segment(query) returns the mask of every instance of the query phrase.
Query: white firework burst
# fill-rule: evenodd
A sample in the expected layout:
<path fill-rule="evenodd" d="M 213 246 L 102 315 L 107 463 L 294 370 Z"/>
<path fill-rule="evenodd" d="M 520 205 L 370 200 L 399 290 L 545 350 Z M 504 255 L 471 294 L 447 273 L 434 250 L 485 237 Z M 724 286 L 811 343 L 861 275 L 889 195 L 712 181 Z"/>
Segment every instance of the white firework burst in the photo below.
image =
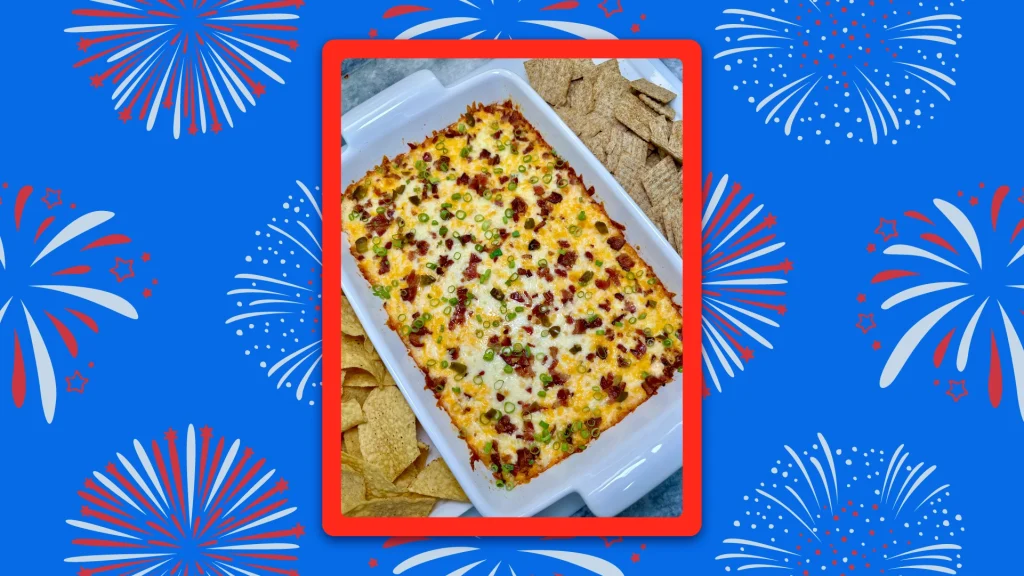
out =
<path fill-rule="evenodd" d="M 523 4 L 521 0 L 438 0 L 435 6 L 425 6 L 402 3 L 387 9 L 382 17 L 386 20 L 402 17 L 401 23 L 411 24 L 396 34 L 395 39 L 409 39 L 423 37 L 451 37 L 458 34 L 461 39 L 495 39 L 533 36 L 544 32 L 559 31 L 570 37 L 590 39 L 617 39 L 615 35 L 604 29 L 580 22 L 551 19 L 548 15 L 554 11 L 565 12 L 578 8 L 579 3 L 554 0 L 547 1 L 533 0 Z M 431 16 L 440 10 L 445 16 L 420 19 L 424 16 Z M 413 25 L 412 19 L 418 19 Z"/>
<path fill-rule="evenodd" d="M 900 127 L 920 126 L 922 118 L 932 119 L 937 98 L 949 101 L 959 52 L 953 52 L 961 39 L 961 17 L 936 4 L 930 7 L 918 2 L 875 2 L 852 0 L 848 2 L 784 2 L 782 7 L 765 10 L 725 9 L 730 21 L 717 27 L 730 47 L 715 54 L 714 60 L 725 59 L 724 70 L 742 75 L 733 85 L 735 90 L 749 93 L 747 100 L 765 119 L 765 124 L 782 124 L 785 135 L 796 133 L 799 141 L 812 134 L 830 144 L 832 139 L 865 141 L 865 136 L 874 144 L 891 135 L 893 145 Z"/>
<path fill-rule="evenodd" d="M 303 400 L 308 388 L 318 387 L 321 382 L 319 369 L 322 358 L 322 334 L 320 320 L 322 301 L 322 248 L 319 238 L 322 228 L 322 213 L 317 198 L 301 181 L 295 181 L 302 194 L 290 195 L 282 205 L 285 216 L 271 218 L 265 228 L 255 231 L 260 243 L 255 254 L 246 256 L 247 271 L 234 276 L 242 285 L 226 293 L 236 298 L 236 306 L 242 311 L 226 320 L 227 325 L 237 325 L 235 333 L 241 337 L 256 337 L 261 340 L 245 349 L 245 355 L 259 357 L 261 368 L 266 369 L 268 378 L 276 381 L 276 387 L 294 388 L 296 400 Z"/>
<path fill-rule="evenodd" d="M 509 560 L 493 560 L 485 557 L 480 559 L 481 548 L 461 546 L 453 546 L 434 549 L 416 554 L 400 562 L 391 572 L 396 575 L 405 574 L 437 574 L 439 568 L 432 563 L 456 557 L 461 558 L 467 555 L 471 557 L 466 563 L 449 572 L 447 576 L 464 576 L 479 566 L 482 571 L 490 567 L 489 576 L 517 576 L 517 572 Z M 598 576 L 623 576 L 623 571 L 610 562 L 594 555 L 568 551 L 536 549 L 532 550 L 520 550 L 516 552 L 531 556 L 531 562 L 548 559 L 553 560 L 564 565 L 569 565 L 586 570 Z M 417 569 L 429 564 L 427 572 Z M 445 571 L 451 567 L 446 565 Z"/>
<path fill-rule="evenodd" d="M 887 458 L 884 450 L 837 449 L 833 451 L 822 434 L 818 434 L 818 443 L 801 453 L 784 445 L 787 456 L 771 466 L 771 481 L 761 483 L 752 495 L 743 496 L 747 507 L 744 518 L 733 523 L 739 534 L 723 541 L 728 551 L 715 557 L 730 571 L 764 570 L 797 575 L 848 573 L 865 569 L 881 570 L 889 574 L 918 574 L 925 572 L 956 575 L 962 567 L 960 537 L 965 530 L 962 516 L 948 510 L 949 485 L 933 481 L 936 466 L 909 461 L 910 455 L 902 444 Z"/>

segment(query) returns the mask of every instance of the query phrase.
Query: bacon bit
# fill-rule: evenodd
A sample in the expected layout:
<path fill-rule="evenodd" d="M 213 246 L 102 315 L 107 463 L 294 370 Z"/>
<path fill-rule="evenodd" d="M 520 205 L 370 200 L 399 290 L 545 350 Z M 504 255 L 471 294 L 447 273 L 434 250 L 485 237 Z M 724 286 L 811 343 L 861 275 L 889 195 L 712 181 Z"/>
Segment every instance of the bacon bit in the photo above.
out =
<path fill-rule="evenodd" d="M 416 249 L 418 254 L 422 256 L 422 255 L 426 255 L 429 249 L 429 243 L 423 240 L 421 240 L 416 243 Z"/>
<path fill-rule="evenodd" d="M 505 396 L 501 393 L 500 392 L 496 394 L 496 399 L 500 402 L 505 400 Z"/>
<path fill-rule="evenodd" d="M 510 180 L 510 177 L 508 176 L 502 176 L 499 178 L 499 182 L 502 184 L 504 184 Z"/>
<path fill-rule="evenodd" d="M 427 153 L 424 153 L 422 158 L 424 162 L 430 162 L 432 161 L 432 157 L 430 153 L 426 152 Z"/>
<path fill-rule="evenodd" d="M 366 225 L 369 230 L 374 234 L 381 237 L 387 230 L 391 222 L 390 218 L 385 214 L 377 214 Z"/>
<path fill-rule="evenodd" d="M 480 153 L 480 159 L 486 159 L 491 157 L 491 153 L 488 149 L 483 149 Z"/>
<path fill-rule="evenodd" d="M 643 338 L 637 338 L 637 346 L 629 351 L 638 359 L 643 357 L 647 353 L 647 348 L 645 342 Z"/>
<path fill-rule="evenodd" d="M 465 234 L 458 238 L 460 242 L 464 247 L 467 244 L 471 243 L 473 239 L 473 236 L 469 234 Z"/>
<path fill-rule="evenodd" d="M 390 271 L 390 264 L 386 256 L 383 256 L 379 264 L 378 273 L 380 275 L 387 275 Z"/>
<path fill-rule="evenodd" d="M 607 301 L 603 301 L 603 302 L 599 304 L 599 308 L 606 311 L 610 311 L 610 303 Z"/>
<path fill-rule="evenodd" d="M 461 176 L 457 179 L 457 184 L 462 185 L 464 186 L 469 184 L 470 180 L 469 176 L 464 171 Z"/>
<path fill-rule="evenodd" d="M 562 387 L 557 393 L 557 398 L 560 404 L 567 407 L 569 398 L 574 395 L 574 394 L 567 389 Z"/>
<path fill-rule="evenodd" d="M 449 357 L 453 360 L 458 360 L 460 352 L 459 346 L 454 348 L 450 348 L 447 350 Z"/>
<path fill-rule="evenodd" d="M 412 302 L 415 298 L 418 288 L 418 277 L 414 271 L 409 273 L 405 280 L 406 284 L 406 288 L 401 291 L 401 301 Z"/>
<path fill-rule="evenodd" d="M 559 255 L 557 259 L 557 263 L 562 266 L 568 269 L 572 268 L 576 262 L 578 255 L 576 251 L 569 250 L 564 253 Z"/>
<path fill-rule="evenodd" d="M 547 202 L 554 204 L 558 204 L 563 200 L 563 196 L 556 192 L 552 192 L 546 199 Z"/>
<path fill-rule="evenodd" d="M 532 142 L 524 149 L 523 153 L 526 154 L 530 153 L 534 148 L 534 143 Z"/>
<path fill-rule="evenodd" d="M 479 277 L 479 273 L 477 269 L 478 264 L 483 260 L 475 253 L 471 253 L 468 266 L 463 273 L 463 279 L 467 281 L 475 279 Z"/>
<path fill-rule="evenodd" d="M 498 130 L 492 134 L 492 138 L 499 141 L 502 135 L 502 130 Z"/>
<path fill-rule="evenodd" d="M 524 440 L 528 442 L 534 441 L 534 426 L 532 421 L 524 421 Z M 524 409 L 524 415 L 525 413 L 525 407 Z"/>
<path fill-rule="evenodd" d="M 620 236 L 615 236 L 607 239 L 607 244 L 613 249 L 617 251 L 621 249 L 624 246 L 625 242 L 624 238 Z"/>
<path fill-rule="evenodd" d="M 513 217 L 513 221 L 518 222 L 520 218 L 520 215 L 525 213 L 527 209 L 527 203 L 518 196 L 514 196 L 511 202 L 511 208 L 513 212 L 512 219 Z"/>
<path fill-rule="evenodd" d="M 595 286 L 601 290 L 605 290 L 609 288 L 610 284 L 609 280 L 603 279 L 596 279 L 595 282 Z"/>
<path fill-rule="evenodd" d="M 667 383 L 664 379 L 651 375 L 650 374 L 640 385 L 649 396 L 656 395 L 659 388 L 663 386 Z"/>
<path fill-rule="evenodd" d="M 533 272 L 524 268 L 519 268 L 518 267 L 517 272 L 521 277 L 526 277 L 528 278 L 533 276 Z"/>
<path fill-rule="evenodd" d="M 438 262 L 438 266 L 435 271 L 439 276 L 443 276 L 446 270 L 453 262 L 450 258 L 448 258 L 447 254 L 443 254 L 440 258 Z"/>
<path fill-rule="evenodd" d="M 629 360 L 621 356 L 618 357 L 618 362 L 617 362 L 619 367 L 629 367 L 630 365 Z"/>
<path fill-rule="evenodd" d="M 634 260 L 626 254 L 620 254 L 616 259 L 620 266 L 627 271 L 633 268 L 635 264 Z"/>
<path fill-rule="evenodd" d="M 551 291 L 545 291 L 543 295 L 544 302 L 549 305 L 553 303 L 554 301 L 554 297 Z"/>
<path fill-rule="evenodd" d="M 495 430 L 500 434 L 506 434 L 510 435 L 515 434 L 517 428 L 511 421 L 510 417 L 507 415 L 503 415 L 498 421 L 495 426 Z"/>
<path fill-rule="evenodd" d="M 449 157 L 445 156 L 441 156 L 438 160 L 433 163 L 436 170 L 441 170 L 442 165 L 446 165 L 450 166 L 451 161 Z"/>
<path fill-rule="evenodd" d="M 541 196 L 543 196 L 544 192 L 544 188 L 542 186 L 538 185 L 534 185 L 533 189 L 536 195 Z"/>
<path fill-rule="evenodd" d="M 565 289 L 562 289 L 560 293 L 561 299 L 561 304 L 565 304 L 572 300 L 573 296 L 572 293 Z"/>
<path fill-rule="evenodd" d="M 494 155 L 490 162 L 490 165 L 495 166 L 499 164 L 500 164 L 500 155 L 495 154 L 497 155 Z"/>
<path fill-rule="evenodd" d="M 506 335 L 501 340 L 501 344 L 503 347 L 507 346 L 511 346 L 512 342 L 510 337 Z M 508 328 L 506 326 L 505 328 L 505 334 L 509 333 L 508 332 Z"/>
<path fill-rule="evenodd" d="M 522 329 L 526 332 L 531 335 L 533 335 L 534 331 L 533 327 L 531 326 L 524 326 Z"/>
<path fill-rule="evenodd" d="M 549 372 L 552 379 L 550 386 L 561 386 L 565 384 L 568 380 L 568 376 L 560 372 L 559 372 L 553 370 Z"/>
<path fill-rule="evenodd" d="M 538 275 L 543 279 L 549 282 L 553 281 L 553 277 L 551 272 L 548 267 L 538 268 Z"/>
<path fill-rule="evenodd" d="M 470 182 L 469 187 L 473 191 L 479 192 L 484 189 L 486 189 L 489 179 L 487 175 L 483 174 L 478 174 L 473 177 L 471 184 Z"/>
<path fill-rule="evenodd" d="M 625 306 L 628 312 L 632 313 L 636 313 L 636 308 L 634 304 L 630 301 L 626 301 Z"/>
<path fill-rule="evenodd" d="M 590 251 L 586 251 L 585 254 L 584 254 L 587 259 L 592 261 L 594 260 L 594 256 L 593 255 Z"/>
<path fill-rule="evenodd" d="M 450 321 L 449 322 L 449 330 L 454 330 L 456 326 L 463 324 L 465 323 L 466 309 L 465 304 L 468 291 L 467 287 L 459 287 L 456 292 L 458 301 L 455 307 Z"/>
<path fill-rule="evenodd" d="M 408 336 L 410 344 L 416 347 L 423 347 L 423 342 L 422 344 L 421 339 L 424 335 L 432 333 L 424 326 L 414 331 L 410 332 Z"/>
<path fill-rule="evenodd" d="M 567 272 L 561 268 L 557 268 L 554 273 L 563 278 L 567 277 Z"/>

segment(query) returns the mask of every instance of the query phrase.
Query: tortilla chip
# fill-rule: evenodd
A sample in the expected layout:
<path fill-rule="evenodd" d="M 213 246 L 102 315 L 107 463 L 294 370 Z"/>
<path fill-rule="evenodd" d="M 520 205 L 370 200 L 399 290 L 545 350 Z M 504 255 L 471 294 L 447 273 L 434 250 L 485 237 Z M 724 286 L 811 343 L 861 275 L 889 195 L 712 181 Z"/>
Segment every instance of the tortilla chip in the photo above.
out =
<path fill-rule="evenodd" d="M 347 374 L 342 386 L 368 388 L 379 387 L 382 383 L 373 375 L 361 369 L 351 368 L 346 371 Z"/>
<path fill-rule="evenodd" d="M 361 459 L 363 458 L 360 446 L 359 433 L 359 427 L 357 427 L 350 429 L 343 433 L 343 451 Z"/>
<path fill-rule="evenodd" d="M 341 308 L 342 312 L 341 321 L 341 329 L 342 333 L 352 336 L 361 336 L 366 337 L 366 334 L 351 305 L 343 293 L 341 296 Z"/>
<path fill-rule="evenodd" d="M 379 467 L 388 481 L 394 481 L 420 454 L 416 437 L 416 423 L 415 416 L 397 387 L 374 388 L 362 406 L 368 423 L 360 430 L 361 449 L 366 461 Z"/>
<path fill-rule="evenodd" d="M 662 104 L 654 100 L 645 94 L 639 94 L 638 97 L 641 101 L 654 111 L 663 116 L 668 120 L 671 121 L 675 120 L 675 110 L 671 107 L 665 104 Z"/>
<path fill-rule="evenodd" d="M 444 461 L 438 458 L 429 463 L 409 488 L 410 492 L 443 499 L 469 503 L 468 498 Z"/>
<path fill-rule="evenodd" d="M 341 399 L 343 403 L 350 401 L 355 401 L 361 406 L 365 401 L 372 389 L 355 387 L 343 386 Z"/>
<path fill-rule="evenodd" d="M 651 141 L 651 122 L 659 118 L 655 112 L 645 105 L 635 96 L 631 94 L 625 94 L 619 101 L 615 109 L 615 118 L 646 141 Z"/>
<path fill-rule="evenodd" d="M 342 432 L 366 422 L 362 409 L 359 403 L 353 400 L 342 403 L 342 411 L 341 420 Z"/>
<path fill-rule="evenodd" d="M 346 452 L 342 452 L 341 456 L 342 466 L 347 465 L 362 476 L 364 480 L 366 493 L 366 498 L 388 498 L 405 494 L 405 491 L 397 487 L 391 482 L 385 478 L 379 468 L 369 463 Z"/>
<path fill-rule="evenodd" d="M 672 159 L 667 157 L 663 159 L 656 165 L 645 173 L 642 179 L 643 185 L 657 214 L 660 214 L 665 211 L 678 211 L 682 201 L 682 187 L 681 174 Z"/>
<path fill-rule="evenodd" d="M 345 515 L 349 517 L 428 517 L 436 500 L 428 497 L 407 495 L 395 498 L 369 500 L 355 507 Z"/>
<path fill-rule="evenodd" d="M 377 354 L 372 348 L 368 351 L 359 338 L 349 336 L 342 334 L 342 350 L 341 352 L 343 369 L 354 368 L 359 368 L 373 375 L 379 380 L 383 377 L 384 368 L 382 362 Z"/>
<path fill-rule="evenodd" d="M 420 452 L 420 456 L 404 470 L 394 482 L 396 486 L 407 490 L 426 465 L 426 461 L 431 447 L 421 442 L 418 445 Z"/>
<path fill-rule="evenodd" d="M 646 79 L 641 78 L 630 82 L 630 87 L 637 92 L 648 96 L 659 103 L 667 104 L 677 97 L 676 93 L 657 85 Z"/>
<path fill-rule="evenodd" d="M 530 84 L 544 100 L 553 106 L 561 106 L 566 103 L 568 89 L 574 73 L 575 65 L 571 59 L 535 59 L 524 62 L 526 72 Z"/>
<path fill-rule="evenodd" d="M 342 464 L 341 470 L 342 470 L 341 484 L 342 490 L 341 497 L 343 515 L 366 500 L 366 488 L 365 481 L 362 475 L 353 468 L 346 464 Z"/>

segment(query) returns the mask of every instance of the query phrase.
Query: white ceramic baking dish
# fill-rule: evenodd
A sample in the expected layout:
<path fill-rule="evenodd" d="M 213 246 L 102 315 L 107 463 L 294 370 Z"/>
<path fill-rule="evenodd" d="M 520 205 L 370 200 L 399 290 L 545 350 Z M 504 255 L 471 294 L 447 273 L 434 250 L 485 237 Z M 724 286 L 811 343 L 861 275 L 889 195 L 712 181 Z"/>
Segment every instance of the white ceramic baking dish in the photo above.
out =
<path fill-rule="evenodd" d="M 386 326 L 387 315 L 360 274 L 344 234 L 342 240 L 342 287 L 364 328 L 438 452 L 442 455 L 476 508 L 482 516 L 511 517 L 532 516 L 572 493 L 578 494 L 596 516 L 615 516 L 679 469 L 682 463 L 682 375 L 600 437 L 589 449 L 540 474 L 536 479 L 511 491 L 495 488 L 485 467 L 470 468 L 468 448 L 424 384 L 424 375 L 410 358 L 401 339 Z M 472 102 L 490 103 L 511 98 L 552 147 L 596 190 L 596 197 L 604 203 L 610 216 L 626 226 L 626 238 L 652 267 L 681 306 L 682 288 L 682 261 L 653 224 L 576 135 L 520 76 L 501 66 L 481 70 L 446 88 L 427 70 L 410 75 L 342 116 L 342 190 L 378 164 L 384 156 L 392 157 L 408 149 L 405 143 L 422 141 L 428 134 L 455 121 Z"/>

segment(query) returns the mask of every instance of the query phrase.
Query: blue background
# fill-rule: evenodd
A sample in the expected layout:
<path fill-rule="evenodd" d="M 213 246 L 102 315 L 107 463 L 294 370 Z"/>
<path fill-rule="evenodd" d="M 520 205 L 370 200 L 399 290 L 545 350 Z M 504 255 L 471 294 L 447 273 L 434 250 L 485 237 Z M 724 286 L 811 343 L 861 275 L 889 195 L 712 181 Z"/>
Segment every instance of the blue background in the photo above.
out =
<path fill-rule="evenodd" d="M 383 539 L 331 539 L 320 530 L 320 389 L 311 392 L 314 407 L 275 386 L 242 350 L 225 319 L 234 313 L 234 300 L 225 295 L 254 245 L 252 233 L 268 220 L 301 180 L 311 188 L 320 183 L 320 49 L 329 38 L 392 37 L 422 17 L 381 18 L 391 3 L 312 0 L 300 9 L 298 45 L 290 64 L 274 66 L 287 85 L 270 84 L 259 104 L 219 134 L 172 140 L 166 116 L 148 133 L 137 120 L 123 126 L 110 108 L 110 86 L 95 90 L 87 85 L 92 69 L 71 69 L 81 56 L 65 28 L 82 23 L 70 10 L 101 5 L 63 1 L 12 3 L 3 11 L 7 30 L 0 40 L 0 103 L 4 112 L 0 179 L 12 186 L 2 192 L 4 219 L 20 185 L 60 188 L 86 209 L 111 209 L 136 250 L 153 254 L 145 274 L 160 279 L 151 299 L 134 299 L 140 320 L 108 319 L 100 335 L 85 339 L 97 363 L 85 395 L 64 394 L 59 373 L 57 416 L 51 425 L 42 420 L 30 375 L 25 407 L 1 401 L 0 492 L 6 495 L 5 569 L 13 573 L 73 573 L 63 558 L 83 552 L 69 543 L 78 534 L 64 523 L 82 504 L 75 494 L 84 479 L 139 439 L 147 443 L 172 426 L 182 437 L 188 424 L 203 425 L 253 448 L 290 482 L 289 503 L 306 529 L 294 567 L 303 574 L 382 574 L 414 552 L 452 543 L 426 542 L 383 549 Z M 571 12 L 538 12 L 548 1 L 498 2 L 493 12 L 486 5 L 489 27 L 521 19 L 566 19 L 602 27 L 621 38 L 692 38 L 704 51 L 704 173 L 729 174 L 779 218 L 778 232 L 795 267 L 788 277 L 787 313 L 773 337 L 774 351 L 760 351 L 744 373 L 704 400 L 704 529 L 691 539 L 627 539 L 609 546 L 599 539 L 540 541 L 536 539 L 459 539 L 456 544 L 481 548 L 487 558 L 508 559 L 520 574 L 578 574 L 565 564 L 516 553 L 517 549 L 554 548 L 584 552 L 608 559 L 627 574 L 720 572 L 724 538 L 739 537 L 732 522 L 746 510 L 742 498 L 760 484 L 788 446 L 807 449 L 821 431 L 832 445 L 893 450 L 902 443 L 919 459 L 935 466 L 967 528 L 959 537 L 965 574 L 1009 573 L 1020 525 L 1020 445 L 1024 430 L 1009 371 L 1005 372 L 1003 404 L 994 410 L 984 394 L 985 362 L 975 361 L 965 374 L 971 394 L 957 403 L 931 386 L 934 378 L 947 378 L 922 361 L 912 361 L 893 387 L 882 390 L 877 379 L 892 343 L 915 318 L 913 310 L 878 315 L 879 289 L 868 282 L 881 267 L 878 254 L 865 251 L 880 217 L 897 218 L 907 209 L 928 210 L 935 196 L 954 201 L 957 189 L 982 197 L 982 212 L 996 185 L 1009 184 L 1008 206 L 1024 186 L 1020 165 L 1021 112 L 1015 25 L 1024 14 L 1021 3 L 954 2 L 963 30 L 952 96 L 921 129 L 901 131 L 898 145 L 795 140 L 752 111 L 714 54 L 725 47 L 715 26 L 727 21 L 722 9 L 780 7 L 784 2 L 665 2 L 622 0 L 623 12 L 606 18 L 595 0 L 584 0 Z M 875 352 L 856 326 L 858 312 L 873 311 L 889 347 Z M 473 9 L 453 0 L 422 0 L 435 14 L 462 15 Z M 553 30 L 517 25 L 514 37 L 561 37 Z M 0 342 L 0 374 L 10 374 L 9 340 Z M 436 565 L 438 575 L 462 564 Z M 869 294 L 868 305 L 855 301 L 860 292 Z"/>

